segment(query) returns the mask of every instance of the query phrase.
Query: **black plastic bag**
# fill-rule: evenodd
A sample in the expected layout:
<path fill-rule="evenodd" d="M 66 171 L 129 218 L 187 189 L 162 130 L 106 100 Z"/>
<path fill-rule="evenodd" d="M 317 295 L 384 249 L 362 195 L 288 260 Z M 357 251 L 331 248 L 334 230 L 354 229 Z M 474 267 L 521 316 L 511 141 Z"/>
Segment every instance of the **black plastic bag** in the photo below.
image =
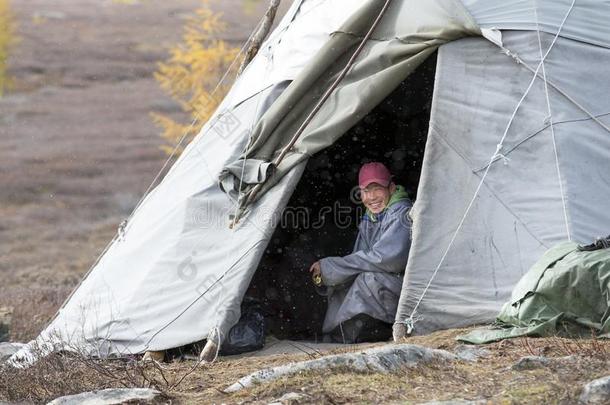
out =
<path fill-rule="evenodd" d="M 220 352 L 223 355 L 234 355 L 262 349 L 264 347 L 266 331 L 264 314 L 260 305 L 256 300 L 246 297 L 243 302 L 241 310 L 242 314 L 237 324 L 233 326 L 229 332 L 227 337 L 222 344 Z"/>
<path fill-rule="evenodd" d="M 593 251 L 601 249 L 610 248 L 610 235 L 605 238 L 599 238 L 595 240 L 592 244 L 584 246 L 582 245 L 578 246 L 578 250 L 581 251 Z"/>

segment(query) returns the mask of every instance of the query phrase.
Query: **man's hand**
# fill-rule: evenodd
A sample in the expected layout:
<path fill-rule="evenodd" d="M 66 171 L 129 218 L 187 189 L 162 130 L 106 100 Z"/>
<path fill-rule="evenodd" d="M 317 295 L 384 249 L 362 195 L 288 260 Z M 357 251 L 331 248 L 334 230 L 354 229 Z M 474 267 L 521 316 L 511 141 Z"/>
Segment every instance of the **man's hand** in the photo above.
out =
<path fill-rule="evenodd" d="M 317 262 L 313 263 L 309 270 L 309 271 L 312 275 L 312 279 L 314 283 L 319 287 L 322 283 L 320 261 L 315 261 Z"/>
<path fill-rule="evenodd" d="M 321 262 L 317 261 L 316 262 L 312 264 L 309 270 L 310 273 L 312 273 L 312 277 L 320 276 L 321 274 L 321 270 L 320 263 Z"/>

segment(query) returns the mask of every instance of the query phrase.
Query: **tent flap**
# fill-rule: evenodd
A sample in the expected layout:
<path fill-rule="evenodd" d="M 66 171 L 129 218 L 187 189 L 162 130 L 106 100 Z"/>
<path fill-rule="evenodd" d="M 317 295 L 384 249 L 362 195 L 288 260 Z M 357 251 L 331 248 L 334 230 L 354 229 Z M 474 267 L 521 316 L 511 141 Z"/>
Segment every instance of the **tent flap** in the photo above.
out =
<path fill-rule="evenodd" d="M 229 167 L 243 167 L 243 160 L 274 161 L 276 169 L 266 181 L 263 191 L 257 194 L 257 198 L 300 162 L 333 143 L 380 102 L 442 44 L 465 36 L 480 35 L 479 28 L 459 1 L 447 0 L 432 2 L 402 1 L 392 2 L 378 26 L 347 74 L 331 94 L 282 161 L 275 161 L 282 149 L 286 147 L 306 118 L 343 70 L 382 9 L 384 2 L 373 0 L 365 4 L 337 31 L 262 118 L 253 132 L 253 140 L 238 162 L 231 163 L 224 172 L 223 183 L 227 176 L 237 177 L 232 184 L 242 184 L 242 191 L 249 193 L 255 184 L 248 181 L 253 176 L 249 173 L 237 174 Z"/>

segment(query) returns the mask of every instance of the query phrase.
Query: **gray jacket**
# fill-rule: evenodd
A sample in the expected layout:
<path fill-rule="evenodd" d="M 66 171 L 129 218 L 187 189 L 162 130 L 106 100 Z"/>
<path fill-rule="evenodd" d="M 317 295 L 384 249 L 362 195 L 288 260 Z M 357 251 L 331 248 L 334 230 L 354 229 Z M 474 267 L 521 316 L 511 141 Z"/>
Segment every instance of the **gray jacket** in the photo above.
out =
<path fill-rule="evenodd" d="M 374 220 L 366 214 L 359 226 L 359 233 L 352 253 L 342 257 L 328 257 L 320 260 L 322 281 L 327 288 L 328 298 L 328 307 L 322 331 L 327 334 L 341 323 L 359 314 L 363 313 L 388 323 L 393 323 L 402 285 L 403 275 L 407 262 L 411 241 L 411 222 L 408 213 L 412 205 L 408 199 L 403 199 L 392 204 Z"/>

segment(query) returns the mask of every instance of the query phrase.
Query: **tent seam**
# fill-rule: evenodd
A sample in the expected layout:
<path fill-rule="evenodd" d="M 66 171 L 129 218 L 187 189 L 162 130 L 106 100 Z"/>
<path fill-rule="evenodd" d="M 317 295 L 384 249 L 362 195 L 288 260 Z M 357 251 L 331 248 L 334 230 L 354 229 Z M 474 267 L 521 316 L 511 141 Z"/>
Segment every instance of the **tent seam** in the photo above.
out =
<path fill-rule="evenodd" d="M 549 80 L 546 82 L 554 89 L 563 96 L 570 102 L 586 114 L 603 128 L 610 133 L 610 127 L 598 120 L 596 115 L 595 115 L 589 111 L 579 103 L 565 91 Z M 524 66 L 528 70 L 533 73 L 540 79 L 544 80 L 539 71 L 534 69 L 527 63 L 516 54 L 506 47 L 502 46 L 503 47 L 499 47 L 507 56 L 513 59 L 516 63 Z"/>
<path fill-rule="evenodd" d="M 515 144 L 515 145 L 504 153 L 505 157 L 512 153 L 522 145 L 538 135 L 546 129 L 550 127 L 550 124 L 547 124 L 542 127 L 533 133 L 528 135 Z M 560 121 L 554 122 L 555 126 L 562 124 L 578 122 L 582 122 L 586 121 L 593 120 L 593 118 L 589 117 L 587 118 L 583 118 L 567 120 Z M 487 169 L 488 164 L 473 170 L 477 172 Z M 596 115 L 596 119 L 610 114 L 610 112 L 609 112 Z M 501 158 L 499 157 L 494 160 L 494 163 Z"/>
<path fill-rule="evenodd" d="M 568 240 L 572 241 L 571 234 L 571 230 L 567 202 L 566 192 L 564 186 L 564 181 L 559 160 L 559 154 L 554 127 L 553 118 L 549 94 L 545 63 L 545 58 L 543 55 L 537 8 L 536 0 L 533 0 L 534 4 L 534 12 L 536 20 L 536 27 L 539 50 L 540 58 L 540 62 L 542 66 L 542 71 L 547 108 L 548 118 L 550 124 L 551 136 L 555 160 L 556 170 L 558 178 L 559 188 L 562 204 L 567 236 Z M 573 0 L 570 10 L 574 7 L 575 0 Z M 563 19 L 563 24 L 567 17 Z"/>
<path fill-rule="evenodd" d="M 177 316 L 155 332 L 148 340 L 144 345 L 147 349 L 148 348 L 152 340 L 164 330 L 169 326 L 176 321 L 183 315 L 198 301 L 203 297 L 211 290 L 221 282 L 224 277 L 234 268 L 235 268 L 237 264 L 262 242 L 261 239 L 255 243 L 238 258 L 215 282 L 196 298 L 180 312 Z"/>
<path fill-rule="evenodd" d="M 520 217 L 486 184 L 484 184 L 487 190 L 491 193 L 495 200 L 501 204 L 523 227 L 527 232 L 528 234 L 542 245 L 548 248 L 548 245 L 538 238 L 529 228 Z M 468 163 L 468 160 L 448 142 L 445 136 L 435 127 L 431 126 L 431 130 L 439 136 L 439 137 L 448 147 L 450 149 L 463 160 L 467 167 L 471 170 L 473 174 L 479 178 L 481 177 L 476 173 Z"/>

